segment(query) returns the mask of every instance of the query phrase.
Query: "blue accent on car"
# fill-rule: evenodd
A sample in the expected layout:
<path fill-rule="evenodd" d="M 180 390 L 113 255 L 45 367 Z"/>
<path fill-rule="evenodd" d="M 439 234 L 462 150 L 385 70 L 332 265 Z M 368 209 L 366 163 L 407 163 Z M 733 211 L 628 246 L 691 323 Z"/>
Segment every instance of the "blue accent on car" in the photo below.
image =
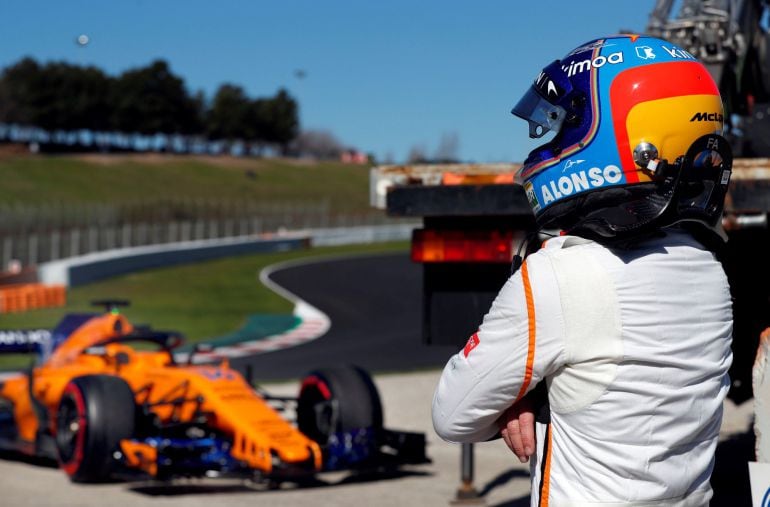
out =
<path fill-rule="evenodd" d="M 377 442 L 375 431 L 371 428 L 366 428 L 342 432 L 338 432 L 331 435 L 324 449 L 324 470 L 339 470 L 353 468 L 368 461 L 373 460 L 377 455 Z"/>
<path fill-rule="evenodd" d="M 8 329 L 6 330 L 0 330 L 0 354 L 11 353 L 38 353 L 50 343 L 51 335 L 50 330 L 44 329 Z"/>
<path fill-rule="evenodd" d="M 163 476 L 164 470 L 172 471 L 176 475 L 180 474 L 201 475 L 208 471 L 216 471 L 221 473 L 234 472 L 242 469 L 243 465 L 232 457 L 230 453 L 231 445 L 229 441 L 213 437 L 199 438 L 195 439 L 148 437 L 143 442 L 156 448 L 158 452 L 158 466 L 159 476 Z"/>
<path fill-rule="evenodd" d="M 89 313 L 87 314 L 68 314 L 61 320 L 53 330 L 43 329 L 16 329 L 0 330 L 0 353 L 28 353 L 33 352 L 38 354 L 40 362 L 47 360 L 51 353 L 55 350 L 79 328 L 100 314 Z"/>

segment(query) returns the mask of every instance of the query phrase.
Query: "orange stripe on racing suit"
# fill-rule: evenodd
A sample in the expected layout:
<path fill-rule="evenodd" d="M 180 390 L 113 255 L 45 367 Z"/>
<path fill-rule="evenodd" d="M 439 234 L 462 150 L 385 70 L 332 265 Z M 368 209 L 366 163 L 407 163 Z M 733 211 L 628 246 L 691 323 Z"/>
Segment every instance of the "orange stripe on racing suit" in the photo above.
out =
<path fill-rule="evenodd" d="M 521 271 L 524 288 L 528 319 L 528 348 L 525 375 L 524 380 L 516 397 L 517 402 L 526 394 L 532 378 L 535 351 L 536 335 L 535 306 L 526 261 L 522 263 Z"/>

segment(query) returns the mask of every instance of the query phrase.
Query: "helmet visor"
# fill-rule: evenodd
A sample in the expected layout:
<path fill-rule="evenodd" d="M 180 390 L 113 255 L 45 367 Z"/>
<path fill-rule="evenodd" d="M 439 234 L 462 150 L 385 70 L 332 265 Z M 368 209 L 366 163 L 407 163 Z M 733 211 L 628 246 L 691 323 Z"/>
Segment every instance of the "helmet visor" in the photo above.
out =
<path fill-rule="evenodd" d="M 559 106 L 551 103 L 540 95 L 534 86 L 531 87 L 514 107 L 511 112 L 515 115 L 527 121 L 529 125 L 529 138 L 539 138 L 551 131 L 558 133 L 566 116 L 566 110 Z"/>

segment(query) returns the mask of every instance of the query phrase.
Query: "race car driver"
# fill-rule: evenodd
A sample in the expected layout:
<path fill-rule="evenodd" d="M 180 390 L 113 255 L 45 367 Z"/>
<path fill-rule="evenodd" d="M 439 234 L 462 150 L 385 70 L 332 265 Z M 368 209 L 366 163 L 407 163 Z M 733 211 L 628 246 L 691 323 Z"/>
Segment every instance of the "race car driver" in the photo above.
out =
<path fill-rule="evenodd" d="M 732 162 L 730 148 L 722 137 L 723 111 L 718 89 L 705 67 L 686 51 L 663 40 L 642 36 L 619 35 L 590 41 L 545 67 L 512 112 L 529 122 L 530 137 L 554 136 L 529 154 L 519 174 L 541 231 L 562 231 L 526 259 L 501 290 L 477 332 L 446 365 L 433 399 L 433 424 L 440 437 L 453 442 L 482 442 L 501 432 L 522 460 L 527 459 L 527 420 L 526 395 L 535 389 L 544 390 L 550 408 L 537 418 L 536 449 L 531 461 L 532 505 L 645 505 L 706 506 L 712 494 L 709 484 L 731 360 L 732 311 L 728 282 L 714 252 L 723 241 L 721 215 Z"/>

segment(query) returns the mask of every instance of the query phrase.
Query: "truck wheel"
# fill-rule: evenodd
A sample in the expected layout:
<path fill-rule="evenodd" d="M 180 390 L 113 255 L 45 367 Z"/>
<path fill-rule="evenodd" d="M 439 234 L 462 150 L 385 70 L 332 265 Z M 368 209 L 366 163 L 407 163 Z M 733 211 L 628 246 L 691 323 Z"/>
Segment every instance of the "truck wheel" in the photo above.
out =
<path fill-rule="evenodd" d="M 297 409 L 297 423 L 300 431 L 321 445 L 325 445 L 333 433 L 369 428 L 379 431 L 383 425 L 382 407 L 377 389 L 368 373 L 361 368 L 349 366 L 320 369 L 311 372 L 303 379 L 300 390 Z"/>
<path fill-rule="evenodd" d="M 58 409 L 56 427 L 56 444 L 61 466 L 73 482 L 97 482 L 107 480 L 114 468 L 113 454 L 118 448 L 120 440 L 133 437 L 136 410 L 134 396 L 129 386 L 122 378 L 106 375 L 92 375 L 74 378 L 65 387 Z"/>

